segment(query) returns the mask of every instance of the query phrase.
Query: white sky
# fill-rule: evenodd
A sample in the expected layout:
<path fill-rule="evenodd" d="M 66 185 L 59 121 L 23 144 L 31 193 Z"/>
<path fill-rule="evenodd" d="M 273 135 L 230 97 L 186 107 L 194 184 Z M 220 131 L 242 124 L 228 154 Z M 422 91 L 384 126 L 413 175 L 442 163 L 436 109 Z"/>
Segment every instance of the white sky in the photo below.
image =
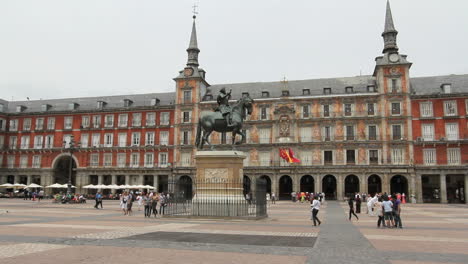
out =
<path fill-rule="evenodd" d="M 6 100 L 38 99 L 163 92 L 175 90 L 173 79 L 185 65 L 192 20 L 192 0 L 157 1 L 153 0 L 1 0 L 0 8 L 0 97 Z M 322 1 L 300 0 L 238 0 L 234 1 L 198 0 L 199 14 L 197 20 L 198 42 L 200 50 L 199 63 L 207 72 L 207 81 L 212 84 L 269 81 L 278 81 L 285 77 L 290 80 L 351 76 L 372 74 L 375 57 L 380 55 L 384 44 L 381 35 L 384 25 L 386 0 L 330 0 Z M 466 49 L 468 45 L 468 0 L 390 0 L 401 53 L 408 55 L 408 60 L 412 62 L 411 76 L 423 76 L 468 73 Z"/>

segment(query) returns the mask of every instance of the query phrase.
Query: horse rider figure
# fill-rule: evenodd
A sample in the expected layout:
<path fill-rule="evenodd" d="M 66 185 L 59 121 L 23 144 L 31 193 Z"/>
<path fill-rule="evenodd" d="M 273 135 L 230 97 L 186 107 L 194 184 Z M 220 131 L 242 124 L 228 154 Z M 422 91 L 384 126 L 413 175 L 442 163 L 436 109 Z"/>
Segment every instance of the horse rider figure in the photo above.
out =
<path fill-rule="evenodd" d="M 224 86 L 219 92 L 221 92 L 220 93 L 217 98 L 218 108 L 215 110 L 221 112 L 222 116 L 223 116 L 227 123 L 227 128 L 233 127 L 233 125 L 231 122 L 231 115 L 232 109 L 230 105 L 229 104 L 229 99 L 231 98 L 231 94 L 232 90 L 230 90 L 227 94 Z"/>

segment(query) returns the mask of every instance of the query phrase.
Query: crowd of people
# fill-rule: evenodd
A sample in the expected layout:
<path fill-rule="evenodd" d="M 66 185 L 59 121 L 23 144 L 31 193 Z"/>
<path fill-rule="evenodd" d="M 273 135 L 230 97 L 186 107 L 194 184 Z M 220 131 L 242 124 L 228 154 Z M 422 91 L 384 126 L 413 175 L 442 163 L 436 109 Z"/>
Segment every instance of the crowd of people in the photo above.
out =
<path fill-rule="evenodd" d="M 163 192 L 159 193 L 155 192 L 146 193 L 142 192 L 137 192 L 135 193 L 131 191 L 129 192 L 125 191 L 124 193 L 120 194 L 120 207 L 125 215 L 131 216 L 133 211 L 132 212 L 133 203 L 136 202 L 138 207 L 137 207 L 139 212 L 143 206 L 144 210 L 144 217 L 150 217 L 152 216 L 156 218 L 158 214 L 163 215 L 165 214 L 165 209 L 170 198 L 170 194 Z M 157 209 L 159 204 L 159 213 Z"/>
<path fill-rule="evenodd" d="M 318 197 L 316 198 L 321 202 L 323 202 L 325 199 L 325 194 L 323 193 L 318 193 L 300 192 L 293 192 L 295 191 L 291 192 L 291 198 L 292 202 L 296 202 L 299 201 L 302 203 L 306 202 L 307 201 L 313 202 L 314 197 Z"/>

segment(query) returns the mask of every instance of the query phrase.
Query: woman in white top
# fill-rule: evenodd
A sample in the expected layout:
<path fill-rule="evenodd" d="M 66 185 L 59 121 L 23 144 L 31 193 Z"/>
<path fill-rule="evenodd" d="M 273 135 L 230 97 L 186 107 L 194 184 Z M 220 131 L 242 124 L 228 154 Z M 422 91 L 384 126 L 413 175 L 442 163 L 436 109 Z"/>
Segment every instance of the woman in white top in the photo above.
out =
<path fill-rule="evenodd" d="M 121 196 L 120 200 L 120 204 L 121 208 L 123 211 L 124 215 L 127 215 L 128 211 L 127 213 L 127 204 L 129 197 L 127 192 L 124 192 Z"/>
<path fill-rule="evenodd" d="M 317 215 L 320 209 L 320 205 L 321 205 L 320 201 L 319 201 L 317 196 L 314 196 L 314 200 L 312 202 L 311 207 L 312 215 L 311 220 L 313 220 L 314 226 L 318 225 L 316 223 L 317 221 L 319 226 L 321 224 L 321 222 L 318 218 Z"/>

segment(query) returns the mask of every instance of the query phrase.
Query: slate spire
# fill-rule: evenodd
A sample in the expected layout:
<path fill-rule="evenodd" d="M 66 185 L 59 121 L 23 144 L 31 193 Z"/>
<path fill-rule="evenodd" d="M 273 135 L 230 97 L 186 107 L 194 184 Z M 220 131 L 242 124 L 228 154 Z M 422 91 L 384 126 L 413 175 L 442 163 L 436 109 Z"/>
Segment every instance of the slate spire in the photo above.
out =
<path fill-rule="evenodd" d="M 389 0 L 387 0 L 387 1 L 385 23 L 384 33 L 383 31 L 382 36 L 384 40 L 384 47 L 383 54 L 387 53 L 398 52 L 398 47 L 396 42 L 397 38 L 398 31 L 395 28 L 394 24 Z"/>
<path fill-rule="evenodd" d="M 193 19 L 193 23 L 190 41 L 189 46 L 187 50 L 188 56 L 187 66 L 199 67 L 198 59 L 198 55 L 200 51 L 198 48 L 197 38 L 196 29 L 196 25 L 195 21 L 196 17 L 194 14 Z"/>

